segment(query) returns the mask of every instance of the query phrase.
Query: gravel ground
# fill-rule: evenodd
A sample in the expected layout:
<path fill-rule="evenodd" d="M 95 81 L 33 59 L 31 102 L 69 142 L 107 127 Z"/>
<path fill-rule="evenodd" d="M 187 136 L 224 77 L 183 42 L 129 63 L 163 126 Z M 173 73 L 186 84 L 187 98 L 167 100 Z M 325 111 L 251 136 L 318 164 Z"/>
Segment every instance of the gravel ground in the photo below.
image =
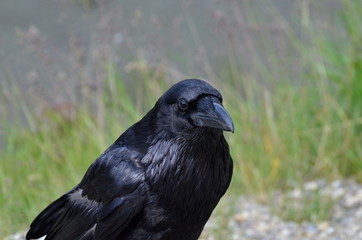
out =
<path fill-rule="evenodd" d="M 237 211 L 230 221 L 229 228 L 232 233 L 229 240 L 362 240 L 362 186 L 352 181 L 335 181 L 331 183 L 322 180 L 310 182 L 305 184 L 303 190 L 294 190 L 285 194 L 276 193 L 273 199 L 277 202 L 285 200 L 285 196 L 298 203 L 298 199 L 305 199 L 301 203 L 305 203 L 306 196 L 315 194 L 317 191 L 320 197 L 327 197 L 333 200 L 333 205 L 331 206 L 329 218 L 323 221 L 310 222 L 306 221 L 299 223 L 288 221 L 284 221 L 280 218 L 272 213 L 273 211 L 266 205 L 259 204 L 251 199 L 242 198 L 238 200 L 237 207 Z M 24 233 L 18 233 L 8 237 L 7 240 L 20 240 L 24 239 Z M 206 240 L 220 240 L 220 238 L 209 236 L 212 234 L 203 234 L 208 236 L 200 238 Z M 213 223 L 212 221 L 205 227 L 205 232 L 211 232 Z"/>
<path fill-rule="evenodd" d="M 295 190 L 287 193 L 289 199 L 293 198 L 296 203 L 303 195 L 305 205 L 305 196 L 312 195 L 318 192 L 322 198 L 328 197 L 334 201 L 330 208 L 330 216 L 327 220 L 313 222 L 303 221 L 300 223 L 289 221 L 284 221 L 276 215 L 272 214 L 272 210 L 268 206 L 256 203 L 250 199 L 240 199 L 238 206 L 241 206 L 229 224 L 229 228 L 232 232 L 231 240 L 362 240 L 362 186 L 352 181 L 335 181 L 329 184 L 325 181 L 315 181 L 305 184 L 303 191 L 299 190 Z M 209 236 L 203 239 L 212 240 L 220 240 L 217 238 Z M 275 199 L 277 201 L 283 198 L 280 194 L 276 194 Z"/>

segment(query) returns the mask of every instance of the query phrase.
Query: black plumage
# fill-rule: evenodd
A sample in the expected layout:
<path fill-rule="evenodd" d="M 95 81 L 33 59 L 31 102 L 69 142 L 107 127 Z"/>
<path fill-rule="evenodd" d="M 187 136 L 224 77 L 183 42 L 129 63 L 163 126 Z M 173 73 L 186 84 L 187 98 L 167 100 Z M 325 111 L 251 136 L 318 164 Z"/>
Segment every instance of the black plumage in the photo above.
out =
<path fill-rule="evenodd" d="M 229 115 L 222 106 L 222 95 L 206 82 L 195 79 L 188 79 L 175 84 L 160 98 L 152 109 L 142 119 L 127 130 L 90 166 L 80 183 L 70 191 L 52 203 L 35 218 L 25 239 L 35 239 L 46 235 L 46 239 L 57 240 L 89 239 L 98 240 L 104 239 L 145 240 L 196 240 L 217 204 L 229 185 L 232 173 L 232 160 L 229 153 L 229 148 L 222 131 L 234 131 L 233 123 Z"/>

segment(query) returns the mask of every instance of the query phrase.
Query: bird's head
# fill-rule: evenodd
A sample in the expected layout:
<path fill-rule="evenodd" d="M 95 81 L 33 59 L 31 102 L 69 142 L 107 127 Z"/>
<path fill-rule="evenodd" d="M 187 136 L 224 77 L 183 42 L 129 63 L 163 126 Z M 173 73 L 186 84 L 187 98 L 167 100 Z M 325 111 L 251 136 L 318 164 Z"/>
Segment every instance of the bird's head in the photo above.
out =
<path fill-rule="evenodd" d="M 181 133 L 182 132 L 188 132 L 189 130 L 205 128 L 215 129 L 220 131 L 229 131 L 234 132 L 234 127 L 232 119 L 222 104 L 222 97 L 218 90 L 214 88 L 209 84 L 201 80 L 195 79 L 188 79 L 179 82 L 173 86 L 160 98 L 156 104 L 158 124 L 162 126 L 162 128 L 167 128 L 173 132 Z"/>

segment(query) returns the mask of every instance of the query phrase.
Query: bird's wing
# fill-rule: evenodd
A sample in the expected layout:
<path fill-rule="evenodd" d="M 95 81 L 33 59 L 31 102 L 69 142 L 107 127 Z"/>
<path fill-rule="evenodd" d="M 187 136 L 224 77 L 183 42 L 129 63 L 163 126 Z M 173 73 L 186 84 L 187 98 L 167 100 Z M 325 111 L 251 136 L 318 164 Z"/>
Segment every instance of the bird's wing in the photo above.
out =
<path fill-rule="evenodd" d="M 142 168 L 137 163 L 141 157 L 136 153 L 124 147 L 112 147 L 104 152 L 89 168 L 79 185 L 79 187 L 83 190 L 82 195 L 87 197 L 88 199 L 103 203 L 104 204 L 108 204 L 115 198 L 132 192 L 136 188 L 137 188 L 144 179 L 144 173 Z"/>
<path fill-rule="evenodd" d="M 145 196 L 144 173 L 141 167 L 137 166 L 137 162 L 140 158 L 137 153 L 130 151 L 123 147 L 112 150 L 108 150 L 96 161 L 91 165 L 79 186 L 82 190 L 82 196 L 100 203 L 97 214 L 97 222 L 94 234 L 95 239 L 112 239 L 120 234 L 134 216 L 141 211 L 143 207 L 143 203 Z"/>
<path fill-rule="evenodd" d="M 72 190 L 48 206 L 33 222 L 27 235 L 27 239 L 32 239 L 47 235 L 46 239 L 56 240 L 61 239 L 100 239 L 114 239 L 122 232 L 135 215 L 142 210 L 145 196 L 143 192 L 144 188 L 143 179 L 143 172 L 141 168 L 137 166 L 135 159 L 136 155 L 124 147 L 115 147 L 109 149 L 98 158 L 89 168 L 80 184 Z"/>

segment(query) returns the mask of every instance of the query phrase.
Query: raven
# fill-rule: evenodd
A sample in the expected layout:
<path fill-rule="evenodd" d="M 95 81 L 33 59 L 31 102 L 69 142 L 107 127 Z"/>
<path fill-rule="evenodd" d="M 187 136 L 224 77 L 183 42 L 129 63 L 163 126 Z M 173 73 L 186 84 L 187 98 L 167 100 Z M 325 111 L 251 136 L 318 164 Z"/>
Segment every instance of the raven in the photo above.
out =
<path fill-rule="evenodd" d="M 233 121 L 222 105 L 222 96 L 218 91 L 206 82 L 196 79 L 187 79 L 177 83 L 161 96 L 154 106 L 142 119 L 127 130 L 99 157 L 92 164 L 79 184 L 44 209 L 33 221 L 25 239 L 36 239 L 46 235 L 46 240 L 110 240 L 114 239 L 127 240 L 197 240 L 212 212 L 230 184 L 233 166 L 228 145 L 223 135 L 223 131 L 234 131 Z"/>

